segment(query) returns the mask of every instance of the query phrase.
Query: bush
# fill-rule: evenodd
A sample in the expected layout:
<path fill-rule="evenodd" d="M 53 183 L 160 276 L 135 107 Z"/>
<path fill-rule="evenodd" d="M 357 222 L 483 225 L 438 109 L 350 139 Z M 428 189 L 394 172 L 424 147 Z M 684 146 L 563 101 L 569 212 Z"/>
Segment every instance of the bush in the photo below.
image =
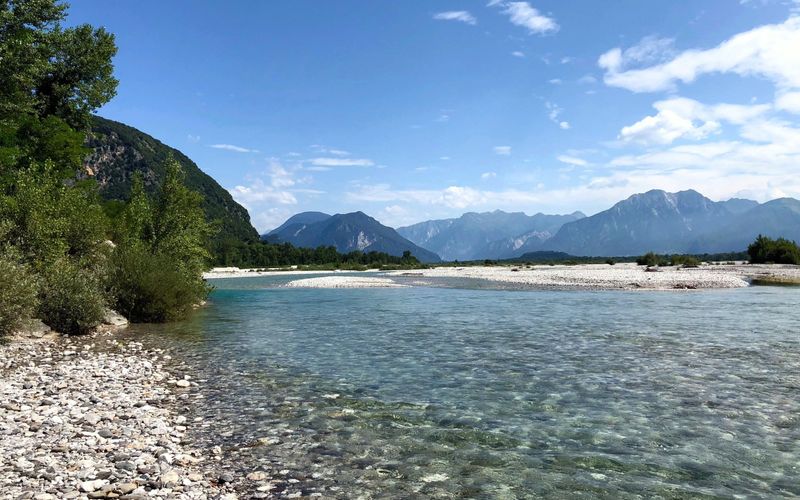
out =
<path fill-rule="evenodd" d="M 209 287 L 203 280 L 199 273 L 181 266 L 172 256 L 151 253 L 141 245 L 119 246 L 114 252 L 111 278 L 112 292 L 115 298 L 115 309 L 130 320 L 136 322 L 165 322 L 183 318 L 198 304 L 207 298 Z"/>
<path fill-rule="evenodd" d="M 6 335 L 22 328 L 33 318 L 37 307 L 37 285 L 35 277 L 25 265 L 18 262 L 17 258 L 4 251 L 0 256 L 0 336 Z"/>
<path fill-rule="evenodd" d="M 700 266 L 701 262 L 696 258 L 692 256 L 684 255 L 674 255 L 671 257 L 670 266 L 682 266 L 685 268 L 696 268 Z"/>
<path fill-rule="evenodd" d="M 760 235 L 747 249 L 751 263 L 800 264 L 800 247 L 793 241 L 781 237 L 776 240 Z"/>
<path fill-rule="evenodd" d="M 644 265 L 650 267 L 659 265 L 659 257 L 653 252 L 648 252 L 648 253 L 636 259 L 637 265 Z"/>
<path fill-rule="evenodd" d="M 55 330 L 67 334 L 85 334 L 101 323 L 104 315 L 106 304 L 104 291 L 97 272 L 82 268 L 76 263 L 63 257 L 45 268 L 42 277 L 42 287 L 39 294 L 39 314 L 43 322 Z"/>
<path fill-rule="evenodd" d="M 612 259 L 608 259 L 604 262 L 607 264 L 611 266 L 615 265 L 616 263 L 616 261 Z"/>

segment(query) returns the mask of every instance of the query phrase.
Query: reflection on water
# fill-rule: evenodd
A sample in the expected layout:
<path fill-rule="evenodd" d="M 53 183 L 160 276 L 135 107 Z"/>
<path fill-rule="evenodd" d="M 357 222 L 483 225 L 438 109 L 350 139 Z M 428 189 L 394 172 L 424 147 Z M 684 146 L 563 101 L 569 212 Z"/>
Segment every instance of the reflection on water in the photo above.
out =
<path fill-rule="evenodd" d="M 237 452 L 245 470 L 270 462 L 303 480 L 312 478 L 329 496 L 379 498 L 651 497 L 784 496 L 800 495 L 800 289 L 758 288 L 690 293 L 510 291 L 454 288 L 452 283 L 441 283 L 445 288 L 359 289 L 290 289 L 275 287 L 295 276 L 218 280 L 210 304 L 189 321 L 176 325 L 132 327 L 129 334 L 140 336 L 149 345 L 168 349 L 189 364 L 203 382 L 206 403 L 196 411 L 209 419 L 202 438 Z"/>

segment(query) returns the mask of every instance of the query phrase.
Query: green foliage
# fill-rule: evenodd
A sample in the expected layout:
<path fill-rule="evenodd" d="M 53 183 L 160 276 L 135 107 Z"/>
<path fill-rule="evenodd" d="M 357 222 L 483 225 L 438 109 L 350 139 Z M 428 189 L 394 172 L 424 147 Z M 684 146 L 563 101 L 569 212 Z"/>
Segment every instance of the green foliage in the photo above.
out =
<path fill-rule="evenodd" d="M 55 330 L 67 334 L 86 334 L 101 322 L 106 304 L 105 293 L 98 273 L 94 272 L 90 269 L 82 267 L 70 259 L 62 258 L 49 265 L 42 276 L 43 285 L 40 291 L 39 314 L 43 322 Z"/>
<path fill-rule="evenodd" d="M 637 265 L 644 265 L 650 267 L 659 265 L 659 256 L 653 252 L 649 252 L 644 255 L 640 257 L 636 260 Z"/>
<path fill-rule="evenodd" d="M 353 251 L 345 254 L 339 253 L 334 246 L 323 246 L 315 248 L 299 248 L 287 243 L 248 242 L 231 239 L 220 241 L 214 248 L 214 264 L 220 266 L 233 266 L 245 268 L 263 267 L 270 268 L 292 266 L 311 266 L 328 269 L 342 269 L 378 268 L 388 266 L 398 266 L 404 268 L 412 268 L 423 267 L 418 259 L 406 251 L 402 257 L 374 251 L 369 252 Z"/>
<path fill-rule="evenodd" d="M 131 199 L 120 216 L 116 237 L 118 244 L 112 258 L 111 284 L 117 310 L 134 321 L 159 322 L 182 318 L 197 304 L 205 299 L 209 290 L 201 275 L 211 257 L 204 245 L 214 229 L 206 221 L 200 204 L 202 198 L 183 184 L 181 167 L 176 161 L 167 161 L 165 182 L 152 201 L 146 194 L 140 176 L 133 179 Z"/>
<path fill-rule="evenodd" d="M 747 250 L 751 263 L 768 263 L 791 264 L 800 264 L 800 247 L 793 241 L 788 240 L 784 238 L 779 238 L 775 240 L 762 235 L 759 235 L 755 241 L 750 245 Z"/>
<path fill-rule="evenodd" d="M 612 266 L 616 264 L 616 261 L 613 259 L 608 259 L 604 262 L 607 264 Z"/>
<path fill-rule="evenodd" d="M 134 322 L 163 322 L 184 318 L 195 305 L 202 302 L 207 296 L 209 289 L 199 274 L 188 272 L 171 256 L 161 253 L 154 254 L 142 244 L 119 246 L 114 252 L 111 281 L 114 292 L 116 310 Z"/>
<path fill-rule="evenodd" d="M 108 228 L 108 222 L 91 184 L 66 185 L 61 181 L 51 162 L 40 165 L 36 165 L 14 172 L 11 185 L 0 199 L 0 217 L 10 225 L 4 236 L 5 242 L 14 246 L 19 250 L 24 260 L 39 270 L 63 256 L 69 256 L 76 259 L 97 260 L 103 249 L 102 244 Z"/>
<path fill-rule="evenodd" d="M 65 29 L 60 25 L 66 16 L 66 4 L 53 0 L 3 0 L 0 4 L 0 113 L 0 121 L 36 115 L 42 118 L 56 116 L 75 128 L 86 128 L 91 112 L 109 101 L 115 94 L 117 81 L 113 76 L 112 58 L 116 53 L 114 37 L 102 28 L 95 29 L 87 24 Z"/>
<path fill-rule="evenodd" d="M 674 255 L 671 257 L 670 264 L 672 266 L 681 266 L 685 268 L 696 268 L 700 266 L 701 262 L 700 260 L 693 256 L 685 255 Z"/>
<path fill-rule="evenodd" d="M 0 337 L 24 327 L 29 320 L 33 318 L 38 304 L 37 292 L 38 288 L 36 278 L 27 266 L 20 262 L 18 258 L 7 250 L 0 252 Z"/>

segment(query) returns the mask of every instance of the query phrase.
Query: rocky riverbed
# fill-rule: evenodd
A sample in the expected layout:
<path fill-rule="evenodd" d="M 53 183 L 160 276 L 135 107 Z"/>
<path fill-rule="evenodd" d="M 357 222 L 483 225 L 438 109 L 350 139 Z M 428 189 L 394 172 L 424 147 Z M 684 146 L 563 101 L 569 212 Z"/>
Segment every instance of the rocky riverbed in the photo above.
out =
<path fill-rule="evenodd" d="M 39 339 L 10 339 L 0 346 L 0 498 L 7 499 L 179 498 L 184 499 L 234 499 L 246 491 L 246 498 L 268 498 L 275 484 L 264 470 L 234 475 L 224 463 L 223 449 L 199 449 L 191 441 L 191 428 L 203 425 L 202 418 L 187 418 L 185 410 L 202 400 L 197 384 L 190 376 L 172 373 L 166 368 L 171 356 L 149 350 L 134 341 L 119 342 L 111 331 L 82 338 L 68 338 L 49 335 Z"/>

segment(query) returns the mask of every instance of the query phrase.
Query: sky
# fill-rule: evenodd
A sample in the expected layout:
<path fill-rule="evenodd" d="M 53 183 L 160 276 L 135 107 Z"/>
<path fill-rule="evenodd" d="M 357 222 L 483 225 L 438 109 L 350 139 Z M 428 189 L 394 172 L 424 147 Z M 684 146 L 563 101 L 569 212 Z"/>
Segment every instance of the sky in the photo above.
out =
<path fill-rule="evenodd" d="M 117 96 L 97 113 L 133 126 L 184 152 L 249 210 L 253 224 L 261 232 L 274 228 L 295 212 L 315 210 L 334 214 L 360 210 L 393 227 L 475 211 L 503 210 L 533 213 L 596 213 L 639 191 L 695 189 L 716 201 L 741 196 L 762 201 L 785 196 L 800 197 L 800 2 L 787 0 L 553 1 L 400 1 L 380 0 L 206 1 L 200 0 L 140 1 L 73 0 L 67 24 L 87 23 L 113 31 L 120 51 L 114 60 L 119 85 Z"/>

